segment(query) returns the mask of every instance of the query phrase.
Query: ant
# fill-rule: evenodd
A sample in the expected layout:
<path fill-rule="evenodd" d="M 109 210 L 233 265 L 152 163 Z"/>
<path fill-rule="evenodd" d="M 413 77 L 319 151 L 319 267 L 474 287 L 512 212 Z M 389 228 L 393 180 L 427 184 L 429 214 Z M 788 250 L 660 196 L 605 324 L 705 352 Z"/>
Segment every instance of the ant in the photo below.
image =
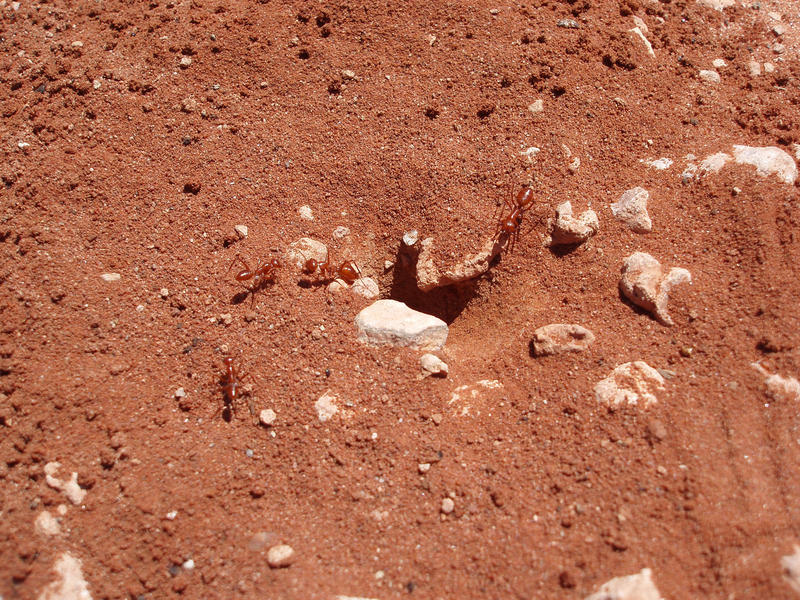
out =
<path fill-rule="evenodd" d="M 308 275 L 312 275 L 319 271 L 322 283 L 329 283 L 338 278 L 351 285 L 361 277 L 361 272 L 355 263 L 350 261 L 344 261 L 338 267 L 334 267 L 331 263 L 329 251 L 326 248 L 326 261 L 321 263 L 313 258 L 306 259 L 302 268 L 302 272 Z"/>
<path fill-rule="evenodd" d="M 232 357 L 226 356 L 223 360 L 223 364 L 225 370 L 219 380 L 223 393 L 223 406 L 218 409 L 215 415 L 222 411 L 226 422 L 230 420 L 230 415 L 235 412 L 235 402 L 241 397 L 243 392 L 239 389 L 242 385 L 242 379 L 249 376 L 248 374 L 240 373 L 234 364 Z M 250 412 L 253 414 L 254 410 L 250 402 Z"/>
<path fill-rule="evenodd" d="M 228 270 L 228 273 L 237 261 L 241 262 L 245 269 L 238 272 L 235 276 L 236 281 L 242 284 L 245 289 L 251 294 L 251 309 L 254 304 L 256 293 L 270 283 L 276 283 L 277 271 L 282 265 L 277 257 L 263 263 L 256 262 L 257 266 L 255 269 L 251 269 L 247 262 L 241 256 L 237 255 L 232 262 Z"/>
<path fill-rule="evenodd" d="M 524 214 L 531 206 L 534 200 L 534 193 L 531 187 L 523 187 L 514 197 L 513 193 L 506 199 L 500 209 L 500 217 L 496 225 L 495 238 L 505 235 L 510 239 L 509 251 L 512 251 L 519 237 L 522 222 Z M 511 211 L 504 217 L 502 213 L 506 207 Z"/>

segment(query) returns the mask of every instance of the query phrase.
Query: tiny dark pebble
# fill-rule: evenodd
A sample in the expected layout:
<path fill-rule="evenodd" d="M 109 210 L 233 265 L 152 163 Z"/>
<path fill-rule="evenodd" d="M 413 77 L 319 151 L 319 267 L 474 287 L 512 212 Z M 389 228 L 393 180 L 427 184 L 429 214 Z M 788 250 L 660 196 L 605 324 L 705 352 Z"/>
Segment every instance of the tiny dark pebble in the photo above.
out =
<path fill-rule="evenodd" d="M 201 189 L 201 184 L 198 182 L 186 182 L 183 187 L 183 193 L 198 194 Z"/>

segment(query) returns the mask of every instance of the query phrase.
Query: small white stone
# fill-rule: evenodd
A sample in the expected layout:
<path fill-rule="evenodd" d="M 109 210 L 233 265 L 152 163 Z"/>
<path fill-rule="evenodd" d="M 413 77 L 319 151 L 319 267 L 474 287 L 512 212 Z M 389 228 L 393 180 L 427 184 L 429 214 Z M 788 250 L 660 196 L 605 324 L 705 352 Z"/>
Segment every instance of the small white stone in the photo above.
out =
<path fill-rule="evenodd" d="M 765 62 L 763 65 L 764 72 L 767 73 L 774 73 L 775 69 L 775 65 L 769 62 Z"/>
<path fill-rule="evenodd" d="M 314 219 L 313 213 L 311 208 L 307 205 L 302 205 L 304 206 L 299 207 L 298 211 L 299 215 L 302 219 L 310 221 Z"/>
<path fill-rule="evenodd" d="M 337 226 L 334 230 L 332 234 L 333 239 L 340 240 L 349 235 L 351 232 L 349 228 L 344 226 Z"/>
<path fill-rule="evenodd" d="M 38 600 L 92 600 L 92 596 L 89 590 L 88 585 L 82 574 L 82 562 L 67 552 L 63 552 L 56 561 L 53 568 L 58 577 L 56 580 L 44 587 L 38 596 Z"/>
<path fill-rule="evenodd" d="M 431 375 L 446 376 L 449 370 L 447 364 L 434 354 L 427 353 L 420 356 L 420 363 L 421 367 L 426 374 Z"/>
<path fill-rule="evenodd" d="M 537 155 L 540 151 L 540 148 L 531 146 L 525 150 L 519 153 L 527 160 L 527 162 L 532 164 L 535 160 Z"/>
<path fill-rule="evenodd" d="M 453 512 L 455 507 L 454 501 L 450 498 L 443 498 L 441 505 L 441 512 L 444 514 L 449 514 Z"/>
<path fill-rule="evenodd" d="M 550 219 L 549 226 L 549 239 L 546 243 L 551 246 L 568 245 L 575 245 L 583 243 L 596 234 L 599 229 L 599 221 L 595 212 L 591 210 L 586 211 L 577 217 L 573 216 L 573 209 L 570 201 L 565 201 L 556 208 L 556 219 Z"/>
<path fill-rule="evenodd" d="M 186 397 L 186 393 L 183 387 L 180 387 L 176 389 L 174 393 L 174 397 L 179 399 L 182 398 Z"/>
<path fill-rule="evenodd" d="M 313 259 L 320 263 L 324 263 L 328 257 L 328 250 L 325 244 L 311 238 L 304 237 L 290 244 L 285 254 L 286 263 L 293 264 L 298 268 L 302 268 L 307 260 Z"/>
<path fill-rule="evenodd" d="M 785 34 L 786 32 L 786 28 L 784 24 L 778 23 L 772 27 L 772 31 L 775 35 L 779 37 Z"/>
<path fill-rule="evenodd" d="M 404 233 L 402 240 L 405 245 L 409 247 L 413 246 L 418 242 L 419 236 L 417 230 L 411 230 Z"/>
<path fill-rule="evenodd" d="M 37 533 L 47 536 L 52 536 L 59 535 L 61 532 L 60 526 L 58 521 L 50 512 L 45 510 L 38 515 L 34 523 L 34 527 Z"/>
<path fill-rule="evenodd" d="M 754 77 L 761 75 L 761 67 L 760 63 L 754 60 L 750 60 L 748 63 L 748 69 L 751 76 Z"/>
<path fill-rule="evenodd" d="M 645 47 L 648 53 L 652 57 L 656 57 L 655 53 L 649 40 L 645 37 L 644 33 L 641 28 L 637 26 L 629 30 L 632 35 L 641 40 Z"/>
<path fill-rule="evenodd" d="M 663 157 L 655 160 L 645 160 L 645 163 L 650 167 L 654 168 L 658 170 L 665 170 L 669 168 L 673 164 L 673 160 L 667 157 Z"/>
<path fill-rule="evenodd" d="M 768 147 L 752 147 L 740 145 L 734 145 L 733 150 L 734 157 L 737 163 L 755 166 L 759 175 L 766 176 L 774 174 L 784 183 L 792 185 L 796 181 L 798 174 L 797 165 L 789 154 L 780 148 L 772 146 Z"/>
<path fill-rule="evenodd" d="M 271 547 L 268 551 L 267 558 L 268 563 L 271 568 L 282 568 L 290 566 L 294 562 L 295 556 L 295 552 L 291 546 L 285 544 L 282 544 Z"/>
<path fill-rule="evenodd" d="M 183 69 L 187 68 L 192 64 L 192 60 L 191 58 L 187 56 L 183 56 L 180 61 L 180 67 Z"/>
<path fill-rule="evenodd" d="M 77 505 L 81 504 L 85 497 L 87 492 L 80 487 L 77 482 L 78 475 L 75 471 L 71 473 L 70 479 L 66 480 L 59 479 L 55 475 L 61 467 L 60 463 L 56 462 L 50 462 L 45 464 L 44 468 L 45 478 L 47 485 L 64 493 L 71 502 Z"/>
<path fill-rule="evenodd" d="M 668 273 L 664 273 L 661 264 L 651 255 L 641 252 L 636 252 L 623 260 L 622 277 L 620 281 L 620 289 L 625 297 L 638 306 L 652 313 L 658 321 L 667 326 L 672 326 L 673 322 L 667 311 L 667 304 L 669 297 L 669 293 L 674 286 L 686 282 L 691 282 L 691 275 L 687 269 L 673 267 Z"/>
<path fill-rule="evenodd" d="M 697 0 L 699 4 L 719 11 L 734 5 L 736 0 Z"/>
<path fill-rule="evenodd" d="M 652 223 L 647 211 L 647 202 L 649 198 L 649 192 L 645 189 L 641 187 L 635 187 L 624 192 L 618 201 L 611 205 L 612 214 L 620 221 L 624 222 L 630 230 L 636 233 L 649 233 L 652 229 Z"/>
<path fill-rule="evenodd" d="M 345 69 L 341 71 L 341 73 L 343 80 L 355 80 L 356 78 L 356 74 L 354 71 Z"/>
<path fill-rule="evenodd" d="M 121 275 L 120 274 L 115 272 L 110 272 L 112 273 L 105 273 L 101 275 L 101 277 L 104 281 L 109 282 L 115 282 L 120 280 L 121 279 Z"/>
<path fill-rule="evenodd" d="M 708 83 L 716 84 L 720 83 L 721 79 L 719 73 L 714 70 L 700 70 L 699 75 L 700 79 Z"/>
<path fill-rule="evenodd" d="M 622 364 L 615 368 L 609 376 L 597 383 L 594 389 L 597 401 L 612 407 L 616 407 L 623 404 L 630 405 L 642 404 L 646 408 L 657 402 L 656 391 L 663 390 L 665 380 L 658 371 L 642 361 L 637 361 Z"/>
<path fill-rule="evenodd" d="M 242 224 L 237 224 L 239 225 L 235 225 L 234 230 L 241 240 L 247 237 L 248 235 L 249 230 L 247 226 Z"/>
<path fill-rule="evenodd" d="M 353 293 L 368 299 L 377 298 L 380 294 L 378 283 L 373 278 L 367 277 L 360 277 L 350 287 L 350 291 Z"/>
<path fill-rule="evenodd" d="M 82 41 L 78 40 L 71 42 L 71 47 L 76 48 L 82 48 L 84 45 Z"/>
<path fill-rule="evenodd" d="M 355 321 L 358 331 L 358 338 L 360 342 L 377 345 L 387 344 L 425 350 L 438 350 L 444 345 L 448 334 L 447 324 L 440 319 L 411 309 L 403 303 L 393 300 L 379 300 L 365 308 L 357 316 Z"/>
<path fill-rule="evenodd" d="M 614 578 L 603 584 L 597 592 L 587 597 L 585 600 L 664 600 L 652 581 L 650 568 L 645 568 L 640 573 L 628 576 Z"/>
<path fill-rule="evenodd" d="M 169 295 L 169 290 L 166 288 L 161 288 L 159 293 L 160 293 L 161 298 L 166 299 Z"/>
<path fill-rule="evenodd" d="M 192 571 L 195 567 L 195 561 L 192 559 L 188 559 L 182 563 L 182 568 L 187 571 Z"/>
<path fill-rule="evenodd" d="M 784 579 L 797 593 L 800 593 L 800 547 L 796 543 L 794 546 L 794 554 L 783 556 L 780 561 Z"/>
<path fill-rule="evenodd" d="M 261 423 L 266 426 L 271 426 L 276 420 L 277 416 L 274 410 L 270 409 L 265 409 L 260 412 L 259 419 Z"/>
<path fill-rule="evenodd" d="M 544 108 L 543 101 L 542 99 L 538 99 L 531 103 L 528 107 L 528 109 L 531 113 L 536 114 L 543 112 Z"/>
<path fill-rule="evenodd" d="M 331 419 L 334 415 L 338 413 L 338 409 L 337 404 L 338 398 L 328 390 L 315 403 L 315 409 L 317 413 L 319 421 L 325 422 Z"/>
<path fill-rule="evenodd" d="M 173 521 L 177 517 L 178 511 L 174 510 L 167 513 L 166 512 L 165 518 L 168 520 Z"/>
<path fill-rule="evenodd" d="M 727 67 L 727 63 L 724 59 L 720 58 L 719 58 L 712 60 L 712 65 L 717 69 Z"/>
<path fill-rule="evenodd" d="M 559 354 L 570 352 L 581 352 L 587 349 L 593 342 L 595 338 L 594 334 L 585 327 L 575 324 L 550 324 L 539 328 L 534 332 L 533 343 L 535 357 Z"/>
<path fill-rule="evenodd" d="M 431 464 L 429 463 L 421 463 L 419 464 L 418 465 L 418 470 L 420 474 L 424 474 L 428 472 L 431 468 Z"/>
<path fill-rule="evenodd" d="M 92 81 L 93 89 L 97 90 L 98 88 L 99 90 L 102 85 L 102 83 L 100 80 L 96 79 Z"/>

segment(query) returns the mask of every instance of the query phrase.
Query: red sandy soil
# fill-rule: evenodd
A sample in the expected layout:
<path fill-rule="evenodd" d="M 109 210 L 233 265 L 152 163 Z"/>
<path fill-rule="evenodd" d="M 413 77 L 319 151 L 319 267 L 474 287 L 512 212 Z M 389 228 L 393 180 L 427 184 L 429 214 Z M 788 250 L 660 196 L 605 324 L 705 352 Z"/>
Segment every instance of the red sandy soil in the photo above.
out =
<path fill-rule="evenodd" d="M 689 152 L 700 158 L 738 144 L 779 147 L 792 154 L 800 137 L 797 45 L 777 54 L 767 4 L 713 10 L 688 0 L 558 1 L 494 4 L 265 1 L 0 2 L 2 144 L 0 410 L 0 596 L 35 599 L 54 577 L 53 563 L 65 550 L 80 560 L 93 598 L 329 598 L 584 598 L 608 579 L 649 568 L 664 599 L 790 599 L 779 562 L 800 540 L 800 419 L 797 406 L 770 400 L 752 361 L 789 377 L 800 373 L 799 189 L 738 164 L 684 183 L 680 176 Z M 353 319 L 371 300 L 299 284 L 301 274 L 288 264 L 251 305 L 227 269 L 234 257 L 268 260 L 304 235 L 329 243 L 334 260 L 353 259 L 380 284 L 381 294 L 447 320 L 451 334 L 440 355 L 450 366 L 449 377 L 418 379 L 420 351 L 358 344 Z M 529 184 L 537 194 L 516 248 L 473 285 L 418 292 L 407 260 L 399 260 L 400 237 L 411 228 L 436 239 L 439 260 L 453 260 L 477 249 L 495 227 L 492 214 L 512 187 Z M 676 325 L 667 328 L 619 298 L 621 260 L 637 249 L 692 272 L 694 283 L 674 288 L 669 304 Z M 635 359 L 674 373 L 654 406 L 611 410 L 597 403 L 592 388 L 617 365 Z M 572 252 L 554 253 L 542 245 L 547 220 L 561 201 L 599 213 L 600 233 Z M 533 359 L 528 346 L 535 329 L 549 323 L 581 323 L 598 337 L 588 352 Z M 608 205 L 637 184 L 649 189 L 653 233 L 636 235 L 613 218 Z M 228 353 L 250 377 L 251 391 L 227 421 L 219 379 Z M 87 497 L 77 506 L 45 482 L 44 464 L 59 461 L 63 477 L 75 471 Z M 503 386 L 479 393 L 466 417 L 450 400 L 456 387 L 494 379 Z M 297 552 L 291 567 L 270 569 L 266 549 L 283 541 Z M 339 398 L 341 412 L 322 424 L 313 403 L 328 390 Z M 34 531 L 34 520 L 45 509 L 60 519 L 61 533 L 50 538 Z M 646 23 L 655 59 L 628 32 L 636 15 Z M 697 77 L 717 57 L 727 61 L 716 86 Z M 271 428 L 255 424 L 247 403 L 278 415 Z M 749 60 L 774 63 L 774 72 L 750 76 Z M 662 172 L 641 161 L 664 156 L 676 163 Z M 790 3 L 782 8 L 787 40 L 793 31 Z M 342 241 L 330 238 L 338 225 L 352 230 Z M 456 510 L 443 516 L 441 502 L 450 495 Z M 521 153 L 532 145 L 542 150 L 531 162 Z M 301 205 L 313 208 L 314 221 L 299 218 Z M 236 224 L 248 225 L 249 236 L 237 239 Z M 542 113 L 527 109 L 541 98 Z"/>

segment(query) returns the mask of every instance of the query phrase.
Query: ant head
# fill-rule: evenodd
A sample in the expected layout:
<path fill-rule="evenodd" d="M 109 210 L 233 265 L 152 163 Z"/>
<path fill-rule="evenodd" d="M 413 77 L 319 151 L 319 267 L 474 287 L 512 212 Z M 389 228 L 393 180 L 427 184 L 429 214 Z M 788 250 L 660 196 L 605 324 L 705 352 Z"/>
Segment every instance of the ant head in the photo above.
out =
<path fill-rule="evenodd" d="M 339 277 L 343 280 L 349 285 L 352 285 L 359 277 L 360 272 L 355 264 L 351 262 L 346 262 L 341 265 L 339 269 Z"/>
<path fill-rule="evenodd" d="M 314 258 L 310 258 L 305 261 L 303 266 L 303 270 L 306 274 L 310 274 L 314 273 L 317 269 L 319 265 L 318 261 Z"/>
<path fill-rule="evenodd" d="M 282 267 L 282 264 L 278 257 L 274 257 L 276 258 L 271 259 L 270 264 L 273 268 L 278 268 Z"/>

